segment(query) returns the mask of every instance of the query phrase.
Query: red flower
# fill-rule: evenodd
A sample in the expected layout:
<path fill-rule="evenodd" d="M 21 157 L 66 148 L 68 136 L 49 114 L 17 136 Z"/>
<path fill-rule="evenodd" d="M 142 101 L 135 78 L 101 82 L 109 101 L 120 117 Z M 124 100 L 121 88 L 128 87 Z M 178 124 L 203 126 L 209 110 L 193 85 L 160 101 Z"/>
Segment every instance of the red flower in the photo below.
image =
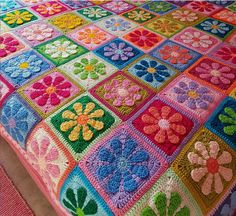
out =
<path fill-rule="evenodd" d="M 17 49 L 17 45 L 18 47 L 19 43 L 17 40 L 10 36 L 3 38 L 5 37 L 0 36 L 0 57 L 4 57 L 8 55 L 8 53 L 12 53 L 16 51 Z"/>
<path fill-rule="evenodd" d="M 203 11 L 209 12 L 215 9 L 214 7 L 215 6 L 207 2 L 197 1 L 196 2 L 192 2 L 191 5 L 192 9 L 198 10 L 200 12 L 205 12 Z"/>
<path fill-rule="evenodd" d="M 173 64 L 177 64 L 182 63 L 180 64 L 185 64 L 189 61 L 188 60 L 192 59 L 192 57 L 189 53 L 189 50 L 182 48 L 176 45 L 171 46 L 167 45 L 165 45 L 159 52 L 164 60 L 168 60 L 169 62 Z"/>
<path fill-rule="evenodd" d="M 234 47 L 224 47 L 222 48 L 215 53 L 222 59 L 226 61 L 230 61 L 235 64 L 236 64 L 236 48 Z"/>
<path fill-rule="evenodd" d="M 53 78 L 50 76 L 46 76 L 46 77 L 39 81 L 33 84 L 32 87 L 35 91 L 31 93 L 30 97 L 33 99 L 39 98 L 36 103 L 40 106 L 45 106 L 49 99 L 49 104 L 54 106 L 59 104 L 61 100 L 61 99 L 70 97 L 70 87 L 72 86 L 70 82 L 66 81 L 63 77 L 59 76 Z"/>
<path fill-rule="evenodd" d="M 129 36 L 129 40 L 134 43 L 141 47 L 143 47 L 145 46 L 149 48 L 151 47 L 158 42 L 159 42 L 159 39 L 157 35 L 144 29 L 140 29 L 142 30 L 136 30 L 132 32 L 127 36 Z"/>

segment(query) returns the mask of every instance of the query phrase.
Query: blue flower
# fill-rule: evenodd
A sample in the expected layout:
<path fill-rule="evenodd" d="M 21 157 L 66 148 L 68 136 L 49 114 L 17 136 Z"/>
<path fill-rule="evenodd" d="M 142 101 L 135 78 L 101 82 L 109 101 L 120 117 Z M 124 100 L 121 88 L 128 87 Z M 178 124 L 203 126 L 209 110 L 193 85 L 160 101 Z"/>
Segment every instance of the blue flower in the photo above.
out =
<path fill-rule="evenodd" d="M 10 10 L 16 8 L 17 5 L 14 1 L 10 0 L 0 0 L 0 11 L 7 12 L 5 11 Z"/>
<path fill-rule="evenodd" d="M 135 141 L 129 137 L 121 138 L 115 138 L 109 142 L 109 148 L 103 147 L 100 150 L 98 155 L 99 161 L 100 166 L 96 170 L 96 172 L 100 181 L 105 180 L 105 184 L 106 190 L 110 193 L 115 194 L 119 192 L 121 188 L 126 192 L 132 192 L 136 190 L 139 186 L 140 180 L 143 180 L 149 177 L 148 160 L 149 162 L 149 153 L 143 149 L 139 147 Z"/>
<path fill-rule="evenodd" d="M 226 203 L 226 205 L 225 203 L 221 210 L 221 215 L 224 216 L 234 216 L 236 212 L 236 191 L 235 191 L 231 194 L 230 199 L 230 204 Z"/>
<path fill-rule="evenodd" d="M 31 56 L 25 55 L 21 55 L 9 60 L 5 68 L 5 72 L 8 73 L 11 78 L 16 78 L 20 76 L 24 77 L 22 78 L 27 78 L 31 76 L 34 73 L 40 72 L 41 70 L 41 66 L 43 63 L 44 62 L 35 55 L 29 55 Z"/>
<path fill-rule="evenodd" d="M 109 19 L 111 20 L 106 20 L 105 22 L 105 26 L 106 28 L 110 28 L 112 32 L 113 31 L 124 31 L 130 28 L 131 27 L 129 22 L 124 20 L 120 18 L 116 19 L 114 18 Z"/>
<path fill-rule="evenodd" d="M 148 82 L 153 82 L 154 79 L 159 82 L 162 82 L 166 79 L 163 77 L 169 77 L 170 75 L 169 71 L 168 73 L 168 69 L 166 66 L 158 64 L 156 61 L 152 60 L 141 60 L 140 63 L 136 64 L 134 68 L 137 70 L 135 74 L 139 77 L 144 77 L 144 79 Z"/>
<path fill-rule="evenodd" d="M 214 34 L 221 33 L 219 34 L 224 34 L 228 31 L 230 30 L 228 26 L 224 23 L 220 22 L 217 20 L 206 20 L 206 21 L 200 24 L 203 28 L 204 30 L 209 31 Z"/>

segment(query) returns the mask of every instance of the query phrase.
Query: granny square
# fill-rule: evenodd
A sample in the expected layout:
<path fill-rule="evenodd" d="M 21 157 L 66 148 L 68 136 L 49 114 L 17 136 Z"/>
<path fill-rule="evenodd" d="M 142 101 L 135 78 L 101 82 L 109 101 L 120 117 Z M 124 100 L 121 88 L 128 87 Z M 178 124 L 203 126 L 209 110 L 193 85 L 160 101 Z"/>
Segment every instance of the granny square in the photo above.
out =
<path fill-rule="evenodd" d="M 110 1 L 112 2 L 108 2 L 104 4 L 101 4 L 100 6 L 117 14 L 119 14 L 125 12 L 134 8 L 135 6 L 126 2 L 120 1 Z"/>
<path fill-rule="evenodd" d="M 157 91 L 164 86 L 176 75 L 176 71 L 172 69 L 156 59 L 151 57 L 147 55 L 144 55 L 126 67 L 125 70 L 143 83 L 145 83 L 149 88 L 150 86 L 153 90 Z"/>
<path fill-rule="evenodd" d="M 134 30 L 123 36 L 123 38 L 135 46 L 140 49 L 144 52 L 148 52 L 152 50 L 153 48 L 157 47 L 160 42 L 162 42 L 163 38 L 163 37 L 144 28 L 138 28 Z"/>
<path fill-rule="evenodd" d="M 28 10 L 24 9 L 18 9 L 20 10 L 15 10 L 2 15 L 1 17 L 0 15 L 0 20 L 2 20 L 5 24 L 11 28 L 14 28 L 27 23 L 38 19 L 33 13 Z"/>
<path fill-rule="evenodd" d="M 160 94 L 160 97 L 164 98 L 170 101 L 171 103 L 181 107 L 182 110 L 186 110 L 188 112 L 199 121 L 204 122 L 212 112 L 217 106 L 224 96 L 218 92 L 211 89 L 199 83 L 192 79 L 182 75 L 173 80 Z"/>
<path fill-rule="evenodd" d="M 52 39 L 60 35 L 60 32 L 46 22 L 42 21 L 38 21 L 18 29 L 16 32 L 19 36 L 20 37 L 28 43 L 29 45 L 34 46 Z"/>
<path fill-rule="evenodd" d="M 115 39 L 106 44 L 93 51 L 94 53 L 102 58 L 115 66 L 120 69 L 121 69 L 130 63 L 134 60 L 142 55 L 144 53 L 133 46 L 126 42 L 120 39 Z"/>
<path fill-rule="evenodd" d="M 189 27 L 185 29 L 171 38 L 171 40 L 172 40 L 183 45 L 192 49 L 202 54 L 206 54 L 208 53 L 215 47 L 220 43 L 220 40 L 204 32 L 203 32 L 191 27 Z"/>
<path fill-rule="evenodd" d="M 41 76 L 25 86 L 21 87 L 18 91 L 31 106 L 37 110 L 42 117 L 46 117 L 67 102 L 77 96 L 83 93 L 84 91 L 82 87 L 78 86 L 71 80 L 63 74 L 56 68 L 43 76 Z"/>
<path fill-rule="evenodd" d="M 135 80 L 129 76 L 128 76 L 122 72 L 117 72 L 96 85 L 91 90 L 90 88 L 90 93 L 96 98 L 104 104 L 123 120 L 127 120 L 130 116 L 149 100 L 153 95 L 151 91 L 140 83 Z"/>
<path fill-rule="evenodd" d="M 79 165 L 106 202 L 113 211 L 115 215 L 124 215 L 127 210 L 145 193 L 167 168 L 167 164 L 160 154 L 157 153 L 154 149 L 138 136 L 126 125 L 122 125 L 97 144 L 82 161 L 80 161 Z"/>
<path fill-rule="evenodd" d="M 78 166 L 75 166 L 73 170 L 71 170 L 64 183 L 60 191 L 60 201 L 63 206 L 68 212 L 68 214 L 77 215 L 93 215 L 108 216 L 112 216 L 113 214 L 109 207 L 107 205 L 101 197 L 93 187 L 84 174 Z"/>
<path fill-rule="evenodd" d="M 3 0 L 1 1 L 0 10 L 0 14 L 5 13 L 12 10 L 21 8 L 22 7 L 23 7 L 19 2 L 10 0 Z"/>
<path fill-rule="evenodd" d="M 35 52 L 31 50 L 23 53 L 1 63 L 1 69 L 3 76 L 7 78 L 11 84 L 12 83 L 15 86 L 21 86 L 33 78 L 45 72 L 51 68 L 51 65 L 44 59 Z"/>
<path fill-rule="evenodd" d="M 63 4 L 72 9 L 79 9 L 84 7 L 88 7 L 93 5 L 93 3 L 88 1 L 80 0 L 60 0 Z"/>
<path fill-rule="evenodd" d="M 117 121 L 113 115 L 104 108 L 97 102 L 90 97 L 86 95 L 82 95 L 81 97 L 77 98 L 70 103 L 60 109 L 54 114 L 49 117 L 46 121 L 57 135 L 65 146 L 72 153 L 73 157 L 77 160 L 81 158 L 86 151 L 100 136 L 106 132 L 110 131 L 112 127 Z"/>
<path fill-rule="evenodd" d="M 220 6 L 226 6 L 230 5 L 234 3 L 234 1 L 228 0 L 230 1 L 220 0 L 207 0 L 210 2 Z"/>
<path fill-rule="evenodd" d="M 194 63 L 197 59 L 201 57 L 201 54 L 198 53 L 190 49 L 172 41 L 168 40 L 166 40 L 150 53 L 150 55 L 157 58 L 165 63 L 169 64 L 169 65 L 178 70 L 182 72 L 185 70 Z"/>
<path fill-rule="evenodd" d="M 6 80 L 1 76 L 0 77 L 0 107 L 2 107 L 3 103 L 6 99 L 14 90 L 13 86 Z"/>
<path fill-rule="evenodd" d="M 88 53 L 83 55 L 59 67 L 62 70 L 68 75 L 76 82 L 84 87 L 85 89 L 89 89 L 98 83 L 118 70 L 118 69 L 100 58 L 94 54 L 90 52 Z"/>
<path fill-rule="evenodd" d="M 27 6 L 31 6 L 41 3 L 48 1 L 49 0 L 17 0 L 19 1 L 23 3 L 23 4 Z"/>
<path fill-rule="evenodd" d="M 168 2 L 162 1 L 152 1 L 142 6 L 142 8 L 143 8 L 156 13 L 162 15 L 167 13 L 177 8 L 177 6 Z"/>
<path fill-rule="evenodd" d="M 236 25 L 236 12 L 231 11 L 227 9 L 224 9 L 219 12 L 214 14 L 212 17 L 216 19 L 224 21 L 233 25 Z"/>
<path fill-rule="evenodd" d="M 163 17 L 159 17 L 161 18 L 154 19 L 149 22 L 143 26 L 145 27 L 168 38 L 171 37 L 180 31 L 184 28 L 184 26 L 178 23 L 171 20 L 167 19 Z"/>
<path fill-rule="evenodd" d="M 78 10 L 78 14 L 79 13 L 88 19 L 88 20 L 93 21 L 97 21 L 109 16 L 111 16 L 113 13 L 103 9 L 104 8 L 102 8 L 98 6 L 92 6 L 94 7 L 84 8 L 80 10 Z"/>
<path fill-rule="evenodd" d="M 188 216 L 193 215 L 203 216 L 200 209 L 188 190 L 179 178 L 170 167 L 161 177 L 151 188 L 148 192 L 144 194 L 140 200 L 130 209 L 126 215 L 129 216 L 137 215 L 144 216 L 154 216 L 158 215 L 154 212 L 158 212 L 160 216 L 161 215 L 167 215 L 167 214 Z"/>
<path fill-rule="evenodd" d="M 236 150 L 236 131 L 235 127 L 236 123 L 236 100 L 231 97 L 226 97 L 216 109 L 215 111 L 210 117 L 206 123 L 206 127 L 210 130 L 217 134 L 219 136 L 227 143 L 233 148 Z"/>
<path fill-rule="evenodd" d="M 41 4 L 36 5 L 30 8 L 32 9 L 38 14 L 43 17 L 47 18 L 60 13 L 67 11 L 68 9 L 63 5 L 57 1 L 51 1 Z"/>
<path fill-rule="evenodd" d="M 233 28 L 233 26 L 229 24 L 225 23 L 215 19 L 209 18 L 206 19 L 195 26 L 197 28 L 201 30 L 209 33 L 222 39 L 226 38 L 226 36 L 228 36 Z"/>
<path fill-rule="evenodd" d="M 76 44 L 75 42 L 63 35 L 41 44 L 35 47 L 36 52 L 37 51 L 50 61 L 57 66 L 59 66 L 89 51 L 85 48 L 81 46 Z"/>
<path fill-rule="evenodd" d="M 156 146 L 158 150 L 162 150 L 162 154 L 164 154 L 168 161 L 172 161 L 176 156 L 185 143 L 190 139 L 192 135 L 195 131 L 197 126 L 198 126 L 196 121 L 191 118 L 188 114 L 181 111 L 180 113 L 179 109 L 172 104 L 159 98 L 160 97 L 155 97 L 148 103 L 137 113 L 130 119 L 131 124 L 140 132 L 140 135 L 145 137 L 149 143 L 152 142 L 154 146 Z"/>
<path fill-rule="evenodd" d="M 234 185 L 236 178 L 236 153 L 217 136 L 206 129 L 202 128 L 196 133 L 188 144 L 187 144 L 173 163 L 172 166 L 174 170 L 181 179 L 192 194 L 192 195 L 202 210 L 203 215 L 208 215 L 209 211 L 211 211 L 225 194 L 228 189 Z"/>
<path fill-rule="evenodd" d="M 210 58 L 205 57 L 203 58 L 202 58 L 197 62 L 189 69 L 186 71 L 190 74 L 197 78 L 206 82 L 212 86 L 216 87 L 216 89 L 221 91 L 224 92 L 231 88 L 234 85 L 236 77 L 236 68 L 234 68 L 229 65 L 224 64 L 218 61 L 214 60 Z"/>
<path fill-rule="evenodd" d="M 19 95 L 14 93 L 7 99 L 1 111 L 0 118 L 0 122 L 5 129 L 12 138 L 19 144 L 21 148 L 25 149 L 25 146 L 27 138 L 30 133 L 36 124 L 40 121 L 40 117 L 25 103 Z"/>
<path fill-rule="evenodd" d="M 93 50 L 106 43 L 111 40 L 115 38 L 115 36 L 100 28 L 93 24 L 92 25 L 88 25 L 81 29 L 77 29 L 67 35 L 67 36 L 71 38 L 76 42 L 80 44 L 90 50 Z"/>

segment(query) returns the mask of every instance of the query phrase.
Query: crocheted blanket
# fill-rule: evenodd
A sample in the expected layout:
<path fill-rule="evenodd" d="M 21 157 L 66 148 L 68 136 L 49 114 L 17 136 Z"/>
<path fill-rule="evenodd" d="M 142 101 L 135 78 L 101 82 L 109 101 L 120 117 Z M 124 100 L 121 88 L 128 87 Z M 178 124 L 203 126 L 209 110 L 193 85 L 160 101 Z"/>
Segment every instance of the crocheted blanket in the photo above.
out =
<path fill-rule="evenodd" d="M 99 0 L 60 0 L 56 1 L 34 0 L 0 0 L 0 56 L 1 60 L 0 77 L 0 130 L 2 135 L 17 153 L 34 179 L 53 205 L 59 215 L 83 216 L 87 215 L 108 216 L 178 216 L 235 215 L 236 203 L 236 34 L 236 2 L 223 0 L 193 1 L 176 0 L 168 1 L 134 0 L 115 1 Z"/>

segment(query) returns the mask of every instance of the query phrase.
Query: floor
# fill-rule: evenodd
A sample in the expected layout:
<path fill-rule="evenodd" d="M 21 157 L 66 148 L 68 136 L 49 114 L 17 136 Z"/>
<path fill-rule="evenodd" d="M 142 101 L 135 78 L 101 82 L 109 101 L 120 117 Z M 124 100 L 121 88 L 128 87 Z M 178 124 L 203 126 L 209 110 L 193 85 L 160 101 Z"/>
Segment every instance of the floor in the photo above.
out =
<path fill-rule="evenodd" d="M 0 136 L 0 164 L 2 164 L 5 169 L 17 188 L 29 205 L 35 214 L 37 216 L 55 216 L 57 215 L 46 199 L 40 191 L 20 162 L 15 153 L 7 143 Z"/>

